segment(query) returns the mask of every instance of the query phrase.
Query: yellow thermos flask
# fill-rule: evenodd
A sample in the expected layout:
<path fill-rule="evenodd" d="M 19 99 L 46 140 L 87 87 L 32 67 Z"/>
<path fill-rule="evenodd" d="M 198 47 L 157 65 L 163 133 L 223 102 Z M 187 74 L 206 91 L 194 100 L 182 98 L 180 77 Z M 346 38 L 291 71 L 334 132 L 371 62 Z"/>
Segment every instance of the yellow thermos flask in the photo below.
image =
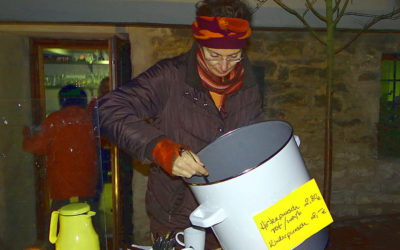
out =
<path fill-rule="evenodd" d="M 97 234 L 92 225 L 91 217 L 95 215 L 96 212 L 90 211 L 90 206 L 85 203 L 72 203 L 62 207 L 57 211 L 53 211 L 51 215 L 50 229 L 49 232 L 49 241 L 56 244 L 56 250 L 99 250 L 99 239 Z M 59 229 L 57 235 L 58 222 L 59 220 Z"/>

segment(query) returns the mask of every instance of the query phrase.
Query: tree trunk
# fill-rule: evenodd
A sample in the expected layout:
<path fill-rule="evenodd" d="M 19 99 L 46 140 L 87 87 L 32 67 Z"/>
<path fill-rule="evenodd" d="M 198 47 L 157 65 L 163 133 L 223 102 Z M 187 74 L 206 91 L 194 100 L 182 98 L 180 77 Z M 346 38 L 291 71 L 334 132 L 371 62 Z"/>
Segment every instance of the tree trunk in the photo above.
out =
<path fill-rule="evenodd" d="M 326 4 L 326 17 L 327 21 L 326 40 L 327 65 L 326 74 L 327 83 L 326 86 L 326 108 L 325 131 L 325 147 L 324 182 L 323 195 L 329 209 L 330 207 L 331 186 L 332 172 L 332 109 L 332 86 L 333 82 L 334 62 L 334 58 L 335 52 L 334 48 L 335 30 L 336 26 L 335 22 L 333 18 L 333 11 L 332 0 L 325 0 Z"/>

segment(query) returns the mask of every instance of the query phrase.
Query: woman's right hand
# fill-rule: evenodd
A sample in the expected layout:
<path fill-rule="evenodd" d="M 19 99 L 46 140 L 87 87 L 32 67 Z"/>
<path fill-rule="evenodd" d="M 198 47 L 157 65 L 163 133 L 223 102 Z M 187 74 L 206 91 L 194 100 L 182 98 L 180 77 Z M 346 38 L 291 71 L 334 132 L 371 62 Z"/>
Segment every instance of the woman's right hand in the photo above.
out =
<path fill-rule="evenodd" d="M 193 176 L 193 175 L 206 176 L 208 175 L 208 172 L 204 165 L 196 154 L 189 150 L 185 150 L 176 158 L 173 164 L 172 170 L 172 174 L 176 176 L 184 177 L 189 178 Z"/>

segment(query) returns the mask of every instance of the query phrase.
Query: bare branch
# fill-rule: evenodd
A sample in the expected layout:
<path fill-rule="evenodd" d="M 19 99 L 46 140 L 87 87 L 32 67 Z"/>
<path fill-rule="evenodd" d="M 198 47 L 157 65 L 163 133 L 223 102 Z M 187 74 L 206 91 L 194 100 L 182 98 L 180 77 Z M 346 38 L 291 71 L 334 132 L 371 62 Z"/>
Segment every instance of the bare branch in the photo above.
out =
<path fill-rule="evenodd" d="M 269 1 L 267 0 L 257 0 L 256 7 L 252 10 L 252 14 L 253 14 L 261 8 L 265 2 Z"/>
<path fill-rule="evenodd" d="M 286 11 L 295 16 L 301 21 L 314 37 L 322 44 L 326 46 L 326 42 L 320 37 L 318 35 L 303 17 L 296 11 L 294 9 L 290 8 L 279 0 L 272 0 Z"/>
<path fill-rule="evenodd" d="M 340 4 L 341 4 L 341 0 L 335 0 L 335 5 L 333 9 L 333 13 L 339 10 Z"/>
<path fill-rule="evenodd" d="M 395 9 L 389 13 L 387 14 L 381 15 L 377 15 L 368 23 L 349 41 L 343 46 L 334 52 L 336 54 L 347 48 L 362 34 L 372 26 L 379 22 L 379 21 L 387 19 L 399 19 L 400 17 L 400 15 L 398 15 L 400 12 L 400 7 L 399 9 Z M 365 16 L 364 14 L 363 14 L 358 14 L 356 15 Z"/>
<path fill-rule="evenodd" d="M 345 15 L 359 16 L 362 17 L 369 17 L 376 18 L 381 16 L 382 15 L 367 14 L 363 13 L 351 12 L 346 12 Z M 388 19 L 395 20 L 400 18 L 400 16 L 396 16 L 396 14 L 392 15 L 394 16 L 387 16 L 389 17 L 384 19 Z M 390 13 L 398 11 L 396 10 L 394 10 Z"/>
<path fill-rule="evenodd" d="M 302 17 L 304 18 L 310 10 L 309 8 L 306 8 L 304 12 L 303 13 Z"/>
<path fill-rule="evenodd" d="M 326 23 L 327 21 L 326 17 L 320 14 L 313 6 L 310 2 L 309 0 L 306 0 L 306 7 L 318 18 L 322 21 Z"/>
<path fill-rule="evenodd" d="M 346 0 L 346 1 L 343 6 L 341 10 L 340 11 L 340 12 L 336 17 L 335 21 L 334 22 L 336 26 L 337 24 L 340 20 L 344 14 L 346 9 L 347 9 L 347 6 L 350 1 L 351 0 Z M 335 7 L 336 9 L 336 6 Z M 339 12 L 339 9 L 338 10 Z"/>

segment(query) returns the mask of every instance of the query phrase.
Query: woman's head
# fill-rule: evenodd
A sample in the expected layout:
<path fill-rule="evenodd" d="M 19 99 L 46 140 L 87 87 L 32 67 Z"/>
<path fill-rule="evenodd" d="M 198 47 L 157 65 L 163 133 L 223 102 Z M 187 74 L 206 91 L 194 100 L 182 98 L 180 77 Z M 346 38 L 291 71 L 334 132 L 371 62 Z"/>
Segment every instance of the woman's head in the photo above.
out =
<path fill-rule="evenodd" d="M 251 11 L 245 3 L 239 0 L 204 0 L 196 4 L 196 19 L 192 24 L 192 29 L 193 35 L 199 45 L 216 49 L 241 49 L 247 46 L 247 40 L 251 33 L 250 21 L 251 19 Z"/>
<path fill-rule="evenodd" d="M 193 35 L 200 47 L 200 51 L 205 64 L 209 71 L 215 75 L 221 77 L 228 75 L 242 59 L 242 49 L 246 47 L 248 38 L 251 33 L 250 21 L 252 16 L 249 8 L 245 2 L 238 0 L 204 0 L 196 3 L 196 19 L 192 25 Z"/>
<path fill-rule="evenodd" d="M 251 13 L 250 9 L 245 2 L 238 0 L 203 0 L 196 4 L 196 17 L 202 16 L 217 17 L 217 16 L 221 17 L 225 17 L 238 18 L 246 20 L 249 22 L 251 22 L 252 13 Z"/>

